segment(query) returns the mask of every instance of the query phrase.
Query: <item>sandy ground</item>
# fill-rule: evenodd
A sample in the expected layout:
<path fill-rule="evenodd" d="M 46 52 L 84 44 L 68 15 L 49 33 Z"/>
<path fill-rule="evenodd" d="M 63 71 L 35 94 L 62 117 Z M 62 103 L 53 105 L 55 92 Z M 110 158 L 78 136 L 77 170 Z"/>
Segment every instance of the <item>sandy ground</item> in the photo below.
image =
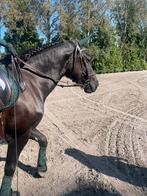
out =
<path fill-rule="evenodd" d="M 38 128 L 48 137 L 47 163 L 48 169 L 44 178 L 33 178 L 34 171 L 37 161 L 38 146 L 35 142 L 31 141 L 27 144 L 21 155 L 18 170 L 18 177 L 19 190 L 22 196 L 77 196 L 91 196 L 95 195 L 102 196 L 112 195 L 133 196 L 138 196 L 147 195 L 147 70 L 140 72 L 135 72 L 99 75 L 97 76 L 100 83 L 99 89 L 94 94 L 86 94 L 79 88 L 63 88 L 57 87 L 48 98 L 45 105 L 45 114 L 43 119 Z M 0 145 L 0 183 L 3 175 L 4 162 L 6 154 L 6 145 Z M 16 172 L 13 182 L 13 189 L 16 190 Z"/>

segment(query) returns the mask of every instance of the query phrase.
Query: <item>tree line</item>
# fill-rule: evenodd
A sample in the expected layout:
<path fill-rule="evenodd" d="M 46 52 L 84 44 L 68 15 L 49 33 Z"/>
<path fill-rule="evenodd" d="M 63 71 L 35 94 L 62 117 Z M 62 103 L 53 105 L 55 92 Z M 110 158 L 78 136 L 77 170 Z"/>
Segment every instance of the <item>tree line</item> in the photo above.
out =
<path fill-rule="evenodd" d="M 88 37 L 86 44 L 85 43 L 86 52 L 92 56 L 93 60 L 93 66 L 97 73 L 104 73 L 125 71 L 142 70 L 147 69 L 147 0 L 69 0 L 1 0 L 0 7 L 0 21 L 7 29 L 4 39 L 12 44 L 16 49 L 18 53 L 22 53 L 28 49 L 40 46 L 45 42 L 53 42 L 65 40 L 79 40 Z"/>

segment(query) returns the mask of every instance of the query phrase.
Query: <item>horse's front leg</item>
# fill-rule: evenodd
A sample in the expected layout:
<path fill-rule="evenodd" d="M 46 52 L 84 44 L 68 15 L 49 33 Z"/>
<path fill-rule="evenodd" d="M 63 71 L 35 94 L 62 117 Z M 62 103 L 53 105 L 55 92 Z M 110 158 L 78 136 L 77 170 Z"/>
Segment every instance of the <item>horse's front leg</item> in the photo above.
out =
<path fill-rule="evenodd" d="M 47 171 L 46 157 L 46 153 L 47 145 L 48 144 L 46 136 L 39 131 L 40 130 L 34 129 L 35 130 L 31 131 L 30 139 L 34 140 L 39 143 L 39 148 L 40 146 L 39 151 L 38 157 L 37 168 L 37 175 L 39 175 L 41 177 L 45 174 L 43 173 Z"/>
<path fill-rule="evenodd" d="M 27 133 L 18 137 L 17 138 L 17 143 L 14 138 L 9 139 L 8 142 L 8 147 L 6 160 L 4 174 L 1 186 L 0 195 L 1 196 L 10 196 L 11 194 L 11 188 L 12 180 L 16 167 L 16 165 L 18 161 L 19 156 L 22 150 L 26 144 L 29 138 L 29 134 Z"/>

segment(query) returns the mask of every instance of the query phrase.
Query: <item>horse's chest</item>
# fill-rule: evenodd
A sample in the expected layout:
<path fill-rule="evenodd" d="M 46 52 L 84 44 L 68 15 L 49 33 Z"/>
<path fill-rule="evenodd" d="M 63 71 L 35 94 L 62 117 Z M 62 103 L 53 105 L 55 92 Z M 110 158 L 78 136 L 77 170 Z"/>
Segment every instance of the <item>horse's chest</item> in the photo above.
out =
<path fill-rule="evenodd" d="M 32 128 L 31 129 L 36 127 L 39 123 L 41 120 L 43 116 L 44 111 L 43 106 L 43 104 L 41 103 L 37 103 L 33 104 L 31 103 L 25 107 L 23 112 L 22 115 L 21 117 L 20 115 L 19 121 L 21 124 L 22 118 L 25 122 L 27 126 L 28 124 L 28 128 Z"/>
<path fill-rule="evenodd" d="M 41 120 L 43 116 L 44 111 L 43 106 L 44 105 L 40 102 L 34 102 L 27 100 L 29 101 L 23 100 L 19 101 L 16 105 L 16 117 L 14 117 L 13 110 L 12 108 L 11 115 L 9 117 L 9 124 L 7 124 L 7 130 L 10 130 L 8 131 L 12 132 L 14 131 L 15 123 L 15 118 L 16 120 L 16 127 L 19 132 L 25 132 L 29 130 L 33 129 L 38 125 Z"/>

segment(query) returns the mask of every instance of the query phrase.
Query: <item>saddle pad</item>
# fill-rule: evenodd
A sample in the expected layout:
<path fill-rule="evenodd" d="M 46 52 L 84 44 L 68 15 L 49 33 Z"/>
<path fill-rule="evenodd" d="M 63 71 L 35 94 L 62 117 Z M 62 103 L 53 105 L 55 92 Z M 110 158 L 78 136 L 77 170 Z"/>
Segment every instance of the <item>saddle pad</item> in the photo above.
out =
<path fill-rule="evenodd" d="M 0 112 L 9 108 L 13 106 L 16 102 L 19 96 L 20 92 L 20 87 L 17 81 L 10 71 L 8 73 L 8 71 L 5 66 L 6 65 L 0 65 Z"/>

